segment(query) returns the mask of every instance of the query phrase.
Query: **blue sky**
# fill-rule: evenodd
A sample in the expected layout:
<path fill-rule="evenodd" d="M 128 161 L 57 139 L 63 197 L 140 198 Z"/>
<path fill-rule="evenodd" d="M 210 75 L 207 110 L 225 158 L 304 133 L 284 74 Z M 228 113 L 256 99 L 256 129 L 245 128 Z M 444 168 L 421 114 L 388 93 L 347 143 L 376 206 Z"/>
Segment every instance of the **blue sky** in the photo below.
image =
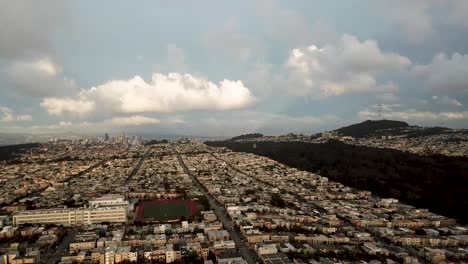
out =
<path fill-rule="evenodd" d="M 316 0 L 200 1 L 12 1 L 0 0 L 0 132 L 42 133 L 74 131 L 93 133 L 127 131 L 165 134 L 169 133 L 216 136 L 231 136 L 243 133 L 260 132 L 267 134 L 313 133 L 368 119 L 394 119 L 425 126 L 442 125 L 457 128 L 468 128 L 468 2 L 463 0 L 343 0 L 321 1 Z"/>

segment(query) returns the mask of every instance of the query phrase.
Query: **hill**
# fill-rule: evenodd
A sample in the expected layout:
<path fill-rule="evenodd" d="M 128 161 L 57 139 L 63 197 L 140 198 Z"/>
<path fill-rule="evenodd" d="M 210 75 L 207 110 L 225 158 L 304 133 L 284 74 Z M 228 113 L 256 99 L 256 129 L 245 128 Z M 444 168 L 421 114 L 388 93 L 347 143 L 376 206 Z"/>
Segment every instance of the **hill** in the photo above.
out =
<path fill-rule="evenodd" d="M 345 136 L 350 136 L 356 138 L 360 138 L 368 136 L 374 132 L 380 130 L 384 130 L 395 129 L 406 128 L 410 126 L 406 122 L 389 120 L 378 120 L 374 121 L 368 120 L 361 123 L 355 124 L 335 130 L 339 134 Z"/>
<path fill-rule="evenodd" d="M 247 134 L 234 137 L 229 140 L 233 141 L 246 139 L 250 139 L 263 137 L 263 134 L 257 133 L 250 133 L 252 134 Z"/>

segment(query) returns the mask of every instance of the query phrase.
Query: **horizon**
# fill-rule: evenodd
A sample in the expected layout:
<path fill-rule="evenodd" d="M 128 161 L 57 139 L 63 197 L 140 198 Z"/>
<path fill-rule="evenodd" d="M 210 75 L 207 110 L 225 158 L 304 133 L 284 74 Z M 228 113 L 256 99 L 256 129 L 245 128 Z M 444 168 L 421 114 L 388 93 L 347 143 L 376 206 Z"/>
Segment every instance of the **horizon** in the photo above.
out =
<path fill-rule="evenodd" d="M 307 133 L 295 133 L 273 134 L 266 134 L 259 132 L 255 132 L 243 134 L 238 134 L 222 136 L 215 135 L 211 136 L 201 135 L 179 134 L 161 134 L 149 132 L 140 132 L 128 133 L 124 131 L 110 131 L 103 133 L 82 133 L 69 131 L 45 133 L 22 133 L 16 134 L 19 137 L 36 137 L 36 140 L 26 142 L 22 139 L 13 144 L 11 140 L 6 140 L 9 144 L 3 144 L 0 137 L 0 146 L 6 146 L 25 143 L 40 143 L 46 140 L 58 139 L 63 140 L 68 140 L 77 138 L 81 139 L 92 138 L 104 138 L 106 134 L 111 138 L 117 138 L 123 135 L 130 137 L 140 137 L 145 140 L 170 140 L 168 141 L 178 140 L 186 138 L 192 139 L 196 138 L 207 139 L 230 139 L 239 136 L 254 134 L 260 134 L 264 137 L 278 137 L 290 134 L 309 136 L 317 135 L 324 132 L 335 131 L 352 126 L 363 124 L 367 122 L 378 122 L 382 121 L 401 122 L 405 123 L 410 127 L 416 127 L 425 129 L 430 128 L 443 128 L 453 130 L 468 130 L 463 128 L 459 129 L 455 128 L 435 126 L 417 126 L 404 121 L 397 120 L 381 119 L 371 120 L 369 119 L 358 123 L 348 124 L 342 127 L 338 127 L 330 130 L 314 131 Z M 15 134 L 1 132 L 0 135 L 13 135 Z M 41 141 L 37 138 L 42 138 L 42 141 Z"/>
<path fill-rule="evenodd" d="M 156 1 L 144 1 L 137 3 L 45 0 L 40 2 L 4 1 L 0 14 L 0 58 L 0 133 L 38 135 L 70 133 L 93 135 L 124 132 L 130 134 L 174 135 L 198 137 L 230 137 L 251 133 L 260 133 L 266 135 L 313 134 L 375 119 L 399 120 L 416 126 L 468 129 L 468 45 L 468 6 L 464 0 L 432 1 L 337 1 L 309 1 L 259 0 L 228 3 L 206 0 L 195 3 Z"/>

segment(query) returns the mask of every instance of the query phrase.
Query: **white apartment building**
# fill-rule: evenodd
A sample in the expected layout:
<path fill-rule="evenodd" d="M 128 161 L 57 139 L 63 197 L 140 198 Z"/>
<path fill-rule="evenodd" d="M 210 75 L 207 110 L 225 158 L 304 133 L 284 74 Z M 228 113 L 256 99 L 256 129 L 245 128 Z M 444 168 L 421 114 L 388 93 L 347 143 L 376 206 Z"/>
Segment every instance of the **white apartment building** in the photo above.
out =
<path fill-rule="evenodd" d="M 99 207 L 95 208 L 79 208 L 57 209 L 44 209 L 23 211 L 13 214 L 13 225 L 30 224 L 53 224 L 69 226 L 76 225 L 86 225 L 106 222 L 113 223 L 124 223 L 127 219 L 127 210 L 123 207 Z"/>
<path fill-rule="evenodd" d="M 166 249 L 165 253 L 166 257 L 166 263 L 170 263 L 178 261 L 181 259 L 181 251 L 179 250 L 174 249 L 174 245 L 172 244 L 166 244 Z"/>
<path fill-rule="evenodd" d="M 276 244 L 265 244 L 258 246 L 257 251 L 259 255 L 271 254 L 275 254 L 278 253 L 278 248 L 277 250 Z"/>
<path fill-rule="evenodd" d="M 0 228 L 3 228 L 5 220 L 7 217 L 5 216 L 0 216 Z"/>
<path fill-rule="evenodd" d="M 115 245 L 109 245 L 105 250 L 105 255 L 104 260 L 105 264 L 114 264 L 115 262 L 115 253 L 117 249 L 117 246 Z"/>
<path fill-rule="evenodd" d="M 89 201 L 89 206 L 92 207 L 122 207 L 127 208 L 132 211 L 132 209 L 129 202 L 125 200 L 123 196 L 118 194 L 106 194 L 101 197 L 97 198 L 94 199 Z"/>

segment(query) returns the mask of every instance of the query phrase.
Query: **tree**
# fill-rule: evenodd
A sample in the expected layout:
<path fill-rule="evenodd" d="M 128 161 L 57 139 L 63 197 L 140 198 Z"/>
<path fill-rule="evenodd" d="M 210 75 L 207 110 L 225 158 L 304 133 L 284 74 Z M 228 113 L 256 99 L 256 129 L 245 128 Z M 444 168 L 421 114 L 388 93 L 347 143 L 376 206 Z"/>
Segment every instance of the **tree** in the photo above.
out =
<path fill-rule="evenodd" d="M 208 255 L 207 260 L 211 260 L 215 261 L 216 259 L 216 257 L 214 253 L 210 250 Z"/>
<path fill-rule="evenodd" d="M 276 207 L 278 207 L 282 208 L 286 207 L 286 203 L 281 197 L 279 194 L 274 193 L 271 197 L 270 204 Z"/>
<path fill-rule="evenodd" d="M 75 206 L 76 201 L 73 199 L 69 199 L 71 200 L 66 200 L 68 201 L 64 202 L 64 206 L 65 205 L 70 208 Z"/>
<path fill-rule="evenodd" d="M 204 196 L 198 196 L 197 199 L 198 197 L 198 202 L 203 206 L 205 210 L 210 208 L 210 206 L 209 201 L 207 197 L 203 195 Z"/>
<path fill-rule="evenodd" d="M 251 195 L 256 193 L 256 191 L 252 189 L 248 189 L 245 191 L 245 195 Z"/>

